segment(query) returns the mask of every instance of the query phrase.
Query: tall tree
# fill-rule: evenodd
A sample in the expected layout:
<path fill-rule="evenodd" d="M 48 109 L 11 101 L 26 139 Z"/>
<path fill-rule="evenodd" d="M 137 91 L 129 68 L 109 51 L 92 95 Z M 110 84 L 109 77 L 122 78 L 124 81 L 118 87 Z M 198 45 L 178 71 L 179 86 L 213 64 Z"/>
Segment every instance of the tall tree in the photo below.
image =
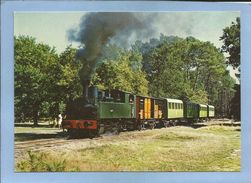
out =
<path fill-rule="evenodd" d="M 240 64 L 240 19 L 238 16 L 236 19 L 236 22 L 231 22 L 233 23 L 229 26 L 223 29 L 223 34 L 220 38 L 223 42 L 222 51 L 228 53 L 229 55 L 228 60 L 228 64 L 232 65 L 235 68 L 239 68 Z"/>
<path fill-rule="evenodd" d="M 17 120 L 21 116 L 28 117 L 32 117 L 35 127 L 38 123 L 39 116 L 42 110 L 41 109 L 45 104 L 46 102 L 50 104 L 54 100 L 55 86 L 57 79 L 57 73 L 60 72 L 59 67 L 58 60 L 58 56 L 55 51 L 55 49 L 45 44 L 40 43 L 36 43 L 35 39 L 31 37 L 25 36 L 14 37 L 14 41 L 15 75 L 15 115 Z"/>
<path fill-rule="evenodd" d="M 227 53 L 228 55 L 229 53 L 228 62 L 226 62 L 234 68 L 238 68 L 239 72 L 240 72 L 240 17 L 236 17 L 236 22 L 231 22 L 233 23 L 229 26 L 223 29 L 223 34 L 220 38 L 220 40 L 222 40 L 224 44 L 222 47 L 222 51 Z M 233 114 L 235 119 L 241 120 L 240 119 L 240 110 L 241 106 L 240 101 L 240 85 L 236 84 L 235 88 L 234 86 L 235 92 L 235 94 L 232 100 L 231 109 L 231 114 Z M 240 73 L 236 74 L 236 75 L 240 80 Z"/>
<path fill-rule="evenodd" d="M 82 86 L 80 80 L 80 74 L 79 74 L 81 66 L 81 63 L 76 57 L 77 50 L 73 48 L 69 45 L 59 56 L 59 61 L 61 73 L 58 73 L 59 78 L 57 83 L 56 84 L 56 85 L 58 89 L 56 93 L 57 95 L 55 98 L 57 102 L 57 105 L 62 104 L 60 105 L 64 105 L 71 100 L 73 100 L 76 98 L 80 97 L 81 94 L 82 96 Z M 65 112 L 63 106 L 62 108 L 58 107 L 61 111 L 57 111 L 61 113 Z"/>
<path fill-rule="evenodd" d="M 147 56 L 142 55 L 147 61 L 143 68 L 147 74 L 147 76 L 149 83 L 149 91 L 151 95 L 156 96 L 179 98 L 199 103 L 209 103 L 215 105 L 219 108 L 220 98 L 218 97 L 220 92 L 222 92 L 223 88 L 228 91 L 234 86 L 232 85 L 226 85 L 227 80 L 225 80 L 226 69 L 225 58 L 221 51 L 215 47 L 212 43 L 201 41 L 192 37 L 185 38 L 187 39 L 176 38 L 171 41 L 164 41 L 155 47 L 151 48 L 149 52 L 146 52 Z M 225 101 L 229 105 L 230 99 Z"/>

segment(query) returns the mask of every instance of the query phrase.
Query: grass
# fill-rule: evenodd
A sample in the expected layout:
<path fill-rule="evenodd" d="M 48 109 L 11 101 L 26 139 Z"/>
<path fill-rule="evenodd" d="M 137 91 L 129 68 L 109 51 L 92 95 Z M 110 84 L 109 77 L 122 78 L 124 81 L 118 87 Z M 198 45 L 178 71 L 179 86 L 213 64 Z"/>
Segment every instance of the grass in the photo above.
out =
<path fill-rule="evenodd" d="M 44 139 L 53 138 L 62 137 L 63 134 L 62 129 L 55 128 L 43 127 L 34 127 L 36 128 L 30 127 L 16 127 L 14 128 L 15 134 L 15 141 L 24 141 L 29 140 Z"/>
<path fill-rule="evenodd" d="M 240 171 L 240 132 L 238 127 L 213 126 L 209 126 L 196 129 L 187 127 L 178 127 L 155 130 L 149 130 L 141 132 L 132 132 L 115 136 L 117 140 L 97 146 L 81 149 L 71 152 L 63 151 L 56 154 L 48 151 L 44 156 L 42 161 L 48 164 L 64 164 L 62 171 L 169 171 Z M 16 171 L 36 171 L 31 165 L 31 157 L 16 164 Z M 43 171 L 59 170 L 56 168 L 48 169 L 44 168 Z M 35 155 L 40 156 L 40 152 Z M 41 168 L 36 170 L 41 171 Z"/>

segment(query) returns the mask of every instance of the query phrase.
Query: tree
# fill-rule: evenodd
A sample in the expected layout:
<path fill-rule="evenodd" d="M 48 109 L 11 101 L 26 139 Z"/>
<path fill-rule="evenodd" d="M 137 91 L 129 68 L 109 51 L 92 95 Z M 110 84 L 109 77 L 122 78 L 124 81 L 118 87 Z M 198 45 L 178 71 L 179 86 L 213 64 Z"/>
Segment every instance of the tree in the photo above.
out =
<path fill-rule="evenodd" d="M 236 84 L 234 88 L 235 90 L 235 94 L 233 98 L 232 97 L 231 106 L 231 110 L 230 108 L 231 113 L 233 116 L 235 120 L 241 120 L 241 112 L 240 97 L 240 85 Z"/>
<path fill-rule="evenodd" d="M 165 42 L 161 44 L 151 52 L 150 57 L 150 61 L 148 64 L 150 67 L 151 72 L 148 74 L 149 82 L 150 82 L 149 86 L 151 95 L 158 97 L 162 96 L 163 97 L 172 97 L 176 98 L 182 94 L 183 90 L 183 85 L 184 83 L 182 69 L 182 62 L 174 52 L 173 48 L 174 50 L 173 44 L 170 44 L 166 42 Z"/>
<path fill-rule="evenodd" d="M 227 64 L 232 65 L 234 69 L 235 68 L 239 68 L 238 69 L 240 73 L 240 17 L 236 17 L 236 22 L 231 22 L 233 23 L 229 26 L 223 29 L 223 34 L 220 38 L 223 42 L 222 51 L 229 54 Z M 235 87 L 235 91 L 236 91 L 232 100 L 231 109 L 231 114 L 233 114 L 235 119 L 240 119 L 240 85 L 236 85 Z M 240 80 L 240 74 L 236 74 L 236 75 Z"/>
<path fill-rule="evenodd" d="M 55 95 L 56 85 L 58 74 L 60 71 L 58 61 L 58 56 L 55 51 L 55 49 L 45 44 L 41 43 L 36 43 L 35 39 L 31 37 L 25 36 L 19 36 L 18 38 L 14 37 L 14 47 L 15 69 L 14 68 L 15 76 L 15 116 L 17 121 L 20 116 L 26 117 L 30 117 L 34 120 L 34 125 L 37 126 L 39 117 L 42 111 L 48 111 L 46 110 L 41 110 L 42 107 L 47 108 L 49 106 L 45 104 L 51 104 L 54 99 Z"/>
<path fill-rule="evenodd" d="M 232 22 L 231 26 L 229 26 L 223 29 L 223 34 L 220 38 L 223 42 L 222 51 L 228 53 L 229 55 L 228 60 L 228 64 L 232 65 L 235 68 L 239 68 L 240 64 L 240 19 L 238 16 L 236 19 L 236 22 Z"/>
<path fill-rule="evenodd" d="M 147 95 L 148 91 L 147 85 L 148 83 L 146 79 L 145 73 L 141 71 L 142 65 L 141 63 L 142 57 L 138 52 L 132 51 L 126 51 L 113 45 L 109 45 L 106 49 L 109 53 L 112 47 L 113 53 L 112 55 L 105 53 L 100 59 L 99 64 L 92 78 L 92 84 L 97 86 L 101 89 L 115 89 L 122 90 L 130 92 L 137 94 Z"/>
<path fill-rule="evenodd" d="M 209 103 L 216 106 L 218 111 L 220 111 L 222 101 L 219 95 L 223 91 L 225 92 L 226 100 L 224 98 L 224 106 L 229 106 L 232 96 L 233 80 L 229 79 L 230 76 L 226 68 L 227 67 L 223 53 L 211 43 L 201 41 L 192 37 L 189 37 L 185 39 L 174 37 L 172 39 L 162 35 L 159 42 L 155 40 L 154 43 L 155 47 L 151 47 L 144 43 L 138 41 L 134 46 L 140 50 L 141 50 L 145 59 L 145 64 L 143 58 L 143 69 L 147 74 L 147 78 L 149 82 L 149 91 L 150 95 L 158 97 L 163 97 L 178 98 L 198 103 Z"/>
<path fill-rule="evenodd" d="M 80 77 L 79 73 L 81 68 L 81 64 L 80 60 L 76 59 L 76 57 L 77 49 L 75 49 L 70 46 L 68 46 L 59 56 L 59 64 L 61 72 L 59 73 L 58 74 L 59 78 L 56 84 L 56 86 L 58 89 L 55 94 L 56 94 L 55 99 L 55 104 L 57 105 L 58 113 L 63 113 L 65 108 L 64 106 L 71 100 L 73 100 L 81 96 L 82 94 L 82 86 L 80 81 Z"/>

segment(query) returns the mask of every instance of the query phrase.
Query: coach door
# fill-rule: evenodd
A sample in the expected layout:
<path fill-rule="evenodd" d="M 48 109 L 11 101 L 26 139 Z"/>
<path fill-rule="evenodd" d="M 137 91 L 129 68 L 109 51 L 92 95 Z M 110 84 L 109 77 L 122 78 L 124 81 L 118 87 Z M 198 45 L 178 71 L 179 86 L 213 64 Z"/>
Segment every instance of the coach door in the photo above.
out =
<path fill-rule="evenodd" d="M 136 117 L 139 121 L 139 119 L 144 119 L 145 115 L 144 114 L 144 106 L 145 108 L 144 103 L 144 98 L 142 97 L 137 96 L 136 99 L 136 115 L 137 113 Z"/>

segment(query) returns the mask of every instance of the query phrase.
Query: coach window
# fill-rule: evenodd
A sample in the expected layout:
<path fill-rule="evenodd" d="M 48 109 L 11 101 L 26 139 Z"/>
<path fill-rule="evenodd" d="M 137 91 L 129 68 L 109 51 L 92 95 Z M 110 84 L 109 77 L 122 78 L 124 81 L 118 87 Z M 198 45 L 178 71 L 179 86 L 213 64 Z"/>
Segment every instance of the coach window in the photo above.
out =
<path fill-rule="evenodd" d="M 171 109 L 171 103 L 168 103 L 168 108 Z"/>
<path fill-rule="evenodd" d="M 129 103 L 133 103 L 134 101 L 134 95 L 130 94 L 129 97 Z"/>

